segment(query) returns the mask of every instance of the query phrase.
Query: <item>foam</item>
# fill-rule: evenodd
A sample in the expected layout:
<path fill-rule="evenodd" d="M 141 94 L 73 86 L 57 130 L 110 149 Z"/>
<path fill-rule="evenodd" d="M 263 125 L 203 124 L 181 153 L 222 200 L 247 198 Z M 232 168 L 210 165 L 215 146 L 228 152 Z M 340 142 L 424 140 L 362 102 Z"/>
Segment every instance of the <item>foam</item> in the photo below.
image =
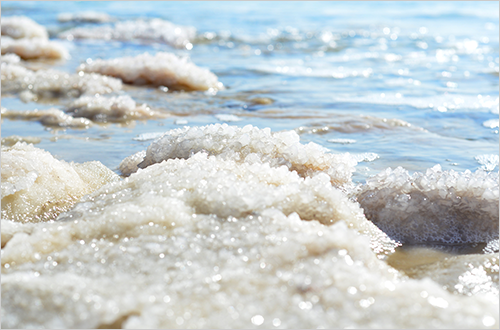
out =
<path fill-rule="evenodd" d="M 66 111 L 75 117 L 81 117 L 88 118 L 94 121 L 103 122 L 121 122 L 131 120 L 138 120 L 164 118 L 168 115 L 154 110 L 145 104 L 138 105 L 130 96 L 126 95 L 121 96 L 106 97 L 102 96 L 82 96 L 73 102 L 67 107 Z"/>
<path fill-rule="evenodd" d="M 165 133 L 163 132 L 147 132 L 149 133 L 144 133 L 137 136 L 138 137 L 133 138 L 133 140 L 138 141 L 145 141 L 154 140 L 160 137 Z M 145 154 L 144 155 L 145 157 Z"/>
<path fill-rule="evenodd" d="M 375 256 L 370 247 L 370 238 L 360 235 L 359 228 L 370 225 L 357 205 L 330 184 L 326 174 L 304 179 L 284 167 L 275 168 L 265 164 L 241 163 L 199 153 L 186 160 L 174 159 L 150 166 L 121 181 L 112 183 L 87 196 L 70 211 L 60 215 L 56 222 L 39 224 L 24 231 L 20 228 L 9 228 L 15 233 L 2 250 L 2 273 L 3 326 L 18 328 L 113 328 L 178 328 L 249 328 L 254 326 L 293 328 L 331 328 L 362 327 L 375 328 L 456 327 L 481 328 L 484 317 L 492 327 L 498 324 L 498 300 L 480 295 L 469 297 L 451 294 L 430 279 L 408 280 Z M 376 228 L 370 227 L 371 236 L 380 233 Z M 387 313 L 397 307 L 398 313 Z"/>
<path fill-rule="evenodd" d="M 358 163 L 348 154 L 335 154 L 327 153 L 328 150 L 312 142 L 305 145 L 301 144 L 299 136 L 292 131 L 272 133 L 269 129 L 260 129 L 251 125 L 240 128 L 223 124 L 216 124 L 200 127 L 187 127 L 171 130 L 153 142 L 148 148 L 143 162 L 138 165 L 143 168 L 170 158 L 189 158 L 192 154 L 203 151 L 223 159 L 230 159 L 243 163 L 258 164 L 267 163 L 272 167 L 284 166 L 290 170 L 295 171 L 302 177 L 314 176 L 323 173 L 328 175 L 332 183 L 339 186 L 350 182 L 354 167 Z M 121 172 L 128 176 L 131 172 Z"/>
<path fill-rule="evenodd" d="M 342 139 L 339 138 L 335 139 L 330 139 L 327 141 L 331 143 L 342 144 L 349 144 L 356 143 L 356 140 L 352 139 Z"/>
<path fill-rule="evenodd" d="M 498 128 L 499 126 L 499 119 L 491 119 L 484 122 L 483 121 L 483 126 L 489 128 Z"/>
<path fill-rule="evenodd" d="M 145 84 L 149 84 L 157 86 L 165 86 L 172 89 L 199 90 L 219 90 L 223 87 L 215 75 L 208 70 L 197 66 L 185 58 L 180 58 L 173 54 L 164 52 L 158 52 L 154 56 L 147 53 L 142 54 L 135 57 L 126 57 L 107 60 L 98 59 L 88 63 L 82 63 L 77 70 L 85 72 L 95 72 L 115 77 L 122 79 L 126 83 L 137 84 L 141 85 Z"/>
<path fill-rule="evenodd" d="M 497 154 L 482 154 L 484 155 L 479 155 L 475 157 L 478 163 L 482 165 L 480 169 L 487 171 L 492 171 L 499 166 L 499 155 Z"/>
<path fill-rule="evenodd" d="M 1 158 L 2 219 L 20 222 L 30 222 L 47 221 L 53 219 L 60 213 L 69 209 L 81 196 L 95 190 L 104 184 L 115 180 L 118 176 L 98 162 L 94 161 L 81 164 L 69 163 L 57 160 L 48 152 L 25 143 L 21 142 L 11 147 L 2 147 Z"/>
<path fill-rule="evenodd" d="M 17 119 L 32 120 L 38 121 L 44 125 L 49 126 L 65 127 L 80 128 L 87 128 L 91 126 L 92 122 L 85 118 L 74 118 L 73 116 L 69 115 L 58 109 L 54 108 L 39 110 L 38 109 L 27 111 L 17 111 L 9 110 L 2 108 L 1 114 L 3 118 L 13 119 Z"/>
<path fill-rule="evenodd" d="M 78 22 L 99 23 L 103 23 L 111 21 L 115 19 L 106 13 L 91 11 L 82 11 L 84 12 L 72 13 L 62 13 L 58 15 L 58 21 L 63 23 L 68 22 Z"/>
<path fill-rule="evenodd" d="M 227 122 L 235 122 L 240 121 L 243 119 L 235 115 L 227 114 L 218 114 L 214 116 L 220 121 Z"/>
<path fill-rule="evenodd" d="M 149 20 L 142 20 L 118 22 L 113 26 L 83 27 L 78 27 L 62 32 L 58 37 L 70 40 L 77 39 L 100 39 L 109 40 L 132 41 L 137 40 L 143 42 L 152 42 L 168 44 L 175 47 L 191 49 L 192 45 L 190 41 L 195 37 L 196 32 L 196 28 L 176 25 L 170 22 L 157 18 Z"/>
<path fill-rule="evenodd" d="M 2 37 L 1 50 L 2 55 L 4 54 L 13 53 L 19 56 L 23 59 L 34 59 L 43 58 L 54 59 L 69 58 L 69 53 L 62 45 L 56 42 L 41 38 L 21 39 L 16 40 L 9 37 Z"/>
<path fill-rule="evenodd" d="M 45 70 L 41 69 L 36 71 L 30 70 L 20 65 L 8 63 L 2 63 L 1 68 L 2 94 L 15 93 L 23 93 L 22 98 L 25 101 L 35 101 L 41 98 L 78 97 L 84 94 L 90 95 L 98 93 L 103 94 L 121 90 L 122 86 L 122 82 L 118 79 L 93 73 L 87 74 L 86 73 L 70 74 L 55 70 Z"/>
<path fill-rule="evenodd" d="M 460 173 L 453 171 L 444 171 L 437 165 L 423 173 L 418 172 L 411 175 L 400 166 L 394 170 L 389 168 L 368 180 L 358 197 L 358 201 L 364 209 L 367 217 L 392 238 L 405 243 L 418 243 L 433 242 L 451 244 L 455 244 L 487 242 L 498 237 L 499 199 L 498 173 L 481 171 Z"/>
<path fill-rule="evenodd" d="M 9 37 L 14 39 L 31 38 L 41 38 L 47 40 L 48 38 L 48 34 L 46 28 L 40 25 L 31 19 L 27 17 L 23 16 L 3 16 L 1 20 L 1 32 L 2 36 L 8 36 Z M 4 37 L 2 37 L 2 47 L 5 40 Z"/>

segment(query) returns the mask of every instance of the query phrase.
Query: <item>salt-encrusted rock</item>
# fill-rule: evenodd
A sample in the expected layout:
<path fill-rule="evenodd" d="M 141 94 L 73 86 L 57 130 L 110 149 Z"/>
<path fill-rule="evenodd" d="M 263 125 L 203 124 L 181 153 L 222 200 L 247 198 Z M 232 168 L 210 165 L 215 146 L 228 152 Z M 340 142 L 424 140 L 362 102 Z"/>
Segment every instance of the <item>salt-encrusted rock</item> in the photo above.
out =
<path fill-rule="evenodd" d="M 14 39 L 31 38 L 41 38 L 47 40 L 48 38 L 48 34 L 46 28 L 40 25 L 31 19 L 27 17 L 23 16 L 2 16 L 1 23 L 1 35 L 10 37 Z M 2 48 L 5 39 L 2 36 Z"/>
<path fill-rule="evenodd" d="M 103 23 L 111 21 L 115 19 L 106 13 L 91 11 L 83 11 L 85 12 L 71 13 L 62 13 L 58 15 L 58 22 L 77 22 L 98 23 Z"/>
<path fill-rule="evenodd" d="M 1 213 L 3 219 L 21 222 L 32 222 L 47 221 L 53 219 L 60 213 L 67 210 L 84 195 L 99 188 L 104 184 L 116 180 L 117 175 L 100 163 L 96 161 L 79 164 L 57 160 L 48 152 L 25 143 L 21 142 L 11 147 L 1 147 L 1 188 L 2 192 Z"/>
<path fill-rule="evenodd" d="M 428 242 L 456 244 L 488 242 L 493 239 L 498 239 L 499 231 L 499 191 L 498 172 L 487 172 L 480 170 L 473 173 L 468 170 L 462 173 L 452 171 L 444 171 L 437 165 L 423 173 L 418 172 L 411 175 L 404 168 L 388 169 L 369 179 L 358 196 L 358 201 L 364 209 L 366 216 L 393 239 L 407 243 L 423 243 Z"/>
<path fill-rule="evenodd" d="M 14 119 L 33 120 L 38 121 L 44 125 L 49 126 L 65 127 L 80 128 L 87 128 L 93 124 L 89 119 L 83 118 L 75 118 L 72 116 L 67 114 L 60 110 L 55 108 L 39 110 L 37 109 L 29 111 L 15 111 L 2 108 L 1 112 L 2 118 Z"/>
<path fill-rule="evenodd" d="M 165 118 L 167 114 L 154 110 L 145 104 L 138 105 L 131 97 L 126 95 L 124 96 L 111 97 L 99 96 L 83 96 L 72 102 L 65 111 L 69 113 L 74 117 L 82 117 L 90 119 L 93 121 L 104 122 L 122 122 L 130 120 L 141 120 L 148 119 Z"/>
<path fill-rule="evenodd" d="M 1 48 L 1 55 L 14 53 L 24 59 L 36 59 L 41 58 L 54 59 L 69 58 L 69 53 L 62 45 L 57 42 L 48 40 L 43 38 L 33 38 L 13 39 L 9 37 L 2 37 Z"/>
<path fill-rule="evenodd" d="M 338 186 L 349 183 L 357 161 L 350 154 L 333 154 L 325 151 L 326 149 L 314 143 L 310 143 L 306 145 L 301 144 L 299 136 L 294 131 L 272 133 L 270 129 L 261 129 L 248 125 L 242 128 L 220 124 L 215 124 L 202 127 L 187 127 L 171 130 L 153 142 L 147 149 L 146 155 L 138 167 L 142 168 L 173 158 L 189 158 L 195 153 L 203 151 L 223 159 L 230 159 L 238 162 L 268 164 L 272 167 L 286 166 L 290 171 L 295 171 L 302 177 L 311 177 L 320 173 L 327 174 L 332 182 Z M 130 169 L 135 169 L 130 163 L 130 159 L 126 158 L 120 166 L 124 175 L 131 175 Z M 133 163 L 138 158 L 134 156 Z"/>
<path fill-rule="evenodd" d="M 164 43 L 175 47 L 191 49 L 192 47 L 191 40 L 196 36 L 196 29 L 192 27 L 179 26 L 167 21 L 157 18 L 149 20 L 142 20 L 118 22 L 113 26 L 83 27 L 78 27 L 62 32 L 58 37 L 70 40 L 77 39 L 100 39 L 109 40 L 132 41 L 149 42 Z"/>
<path fill-rule="evenodd" d="M 55 70 L 43 70 L 33 71 L 20 65 L 8 63 L 1 63 L 1 80 L 2 94 L 24 92 L 22 99 L 26 101 L 36 100 L 40 98 L 78 97 L 84 94 L 91 95 L 96 93 L 103 94 L 109 93 L 120 90 L 122 86 L 121 80 L 93 73 L 88 74 L 83 72 L 76 74 L 70 74 Z"/>
<path fill-rule="evenodd" d="M 84 63 L 79 66 L 78 71 L 87 72 L 94 72 L 122 79 L 126 83 L 143 85 L 144 84 L 149 84 L 157 86 L 165 86 L 172 89 L 191 90 L 218 90 L 223 88 L 222 84 L 214 74 L 208 70 L 197 66 L 188 59 L 179 57 L 171 53 L 159 52 L 153 56 L 147 53 L 142 54 L 135 57 L 126 57 L 107 60 L 98 59 L 88 63 Z"/>

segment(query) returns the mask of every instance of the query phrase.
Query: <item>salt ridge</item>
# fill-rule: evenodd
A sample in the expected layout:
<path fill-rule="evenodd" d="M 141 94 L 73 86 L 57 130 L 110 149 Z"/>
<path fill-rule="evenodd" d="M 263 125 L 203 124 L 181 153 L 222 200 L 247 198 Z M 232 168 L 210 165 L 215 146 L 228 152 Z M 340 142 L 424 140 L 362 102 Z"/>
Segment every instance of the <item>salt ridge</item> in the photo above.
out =
<path fill-rule="evenodd" d="M 1 62 L 1 72 L 2 94 L 15 93 L 23 93 L 22 97 L 25 101 L 36 100 L 40 98 L 69 97 L 78 97 L 84 94 L 104 94 L 116 91 L 121 90 L 122 86 L 122 82 L 118 79 L 93 73 L 70 74 L 52 69 L 34 71 L 17 64 Z"/>
<path fill-rule="evenodd" d="M 21 39 L 13 39 L 6 36 L 2 37 L 1 50 L 1 55 L 13 53 L 24 59 L 37 59 L 41 58 L 54 59 L 65 59 L 69 58 L 69 52 L 60 44 L 56 42 L 41 38 Z"/>
<path fill-rule="evenodd" d="M 411 175 L 404 168 L 388 169 L 367 180 L 358 196 L 358 200 L 365 211 L 366 216 L 392 238 L 405 243 L 427 243 L 464 244 L 486 242 L 498 238 L 499 194 L 498 173 L 479 170 L 475 172 L 466 171 L 462 173 L 451 171 L 444 171 L 437 165 L 423 173 L 418 172 Z"/>
<path fill-rule="evenodd" d="M 294 131 L 272 133 L 269 129 L 260 129 L 251 125 L 240 128 L 223 124 L 215 124 L 201 127 L 187 127 L 169 131 L 152 143 L 147 149 L 145 159 L 137 166 L 143 168 L 162 161 L 173 158 L 188 158 L 195 153 L 203 151 L 224 159 L 232 159 L 241 163 L 267 163 L 273 167 L 286 166 L 290 171 L 295 171 L 302 177 L 313 176 L 320 173 L 326 173 L 334 184 L 339 186 L 349 182 L 357 162 L 350 154 L 336 154 L 326 153 L 326 149 L 314 143 L 304 145 L 300 143 L 300 138 Z M 134 168 L 128 157 L 120 165 L 123 175 L 131 175 L 130 168 Z"/>
<path fill-rule="evenodd" d="M 129 95 L 121 95 L 119 96 L 108 97 L 102 96 L 82 96 L 73 102 L 67 107 L 66 112 L 70 114 L 74 117 L 83 117 L 99 122 L 122 122 L 130 120 L 159 119 L 158 118 L 166 118 L 168 115 L 152 109 L 145 104 L 138 105 Z"/>
<path fill-rule="evenodd" d="M 2 147 L 1 154 L 1 171 L 2 207 L 1 211 L 2 219 L 20 222 L 30 222 L 47 221 L 53 219 L 60 213 L 69 209 L 80 197 L 117 178 L 115 174 L 99 162 L 95 161 L 82 164 L 75 164 L 57 160 L 48 152 L 23 142 L 20 142 L 11 147 Z"/>
<path fill-rule="evenodd" d="M 126 57 L 107 60 L 96 59 L 88 63 L 84 63 L 79 66 L 77 70 L 81 72 L 94 72 L 122 79 L 125 83 L 138 84 L 138 85 L 149 84 L 157 86 L 165 86 L 172 89 L 201 90 L 212 90 L 216 91 L 223 88 L 223 86 L 214 74 L 208 70 L 197 66 L 186 58 L 182 58 L 170 53 L 163 52 L 159 52 L 154 55 L 146 53 L 133 57 Z"/>
<path fill-rule="evenodd" d="M 37 38 L 48 39 L 48 33 L 45 27 L 40 25 L 31 19 L 27 17 L 23 16 L 3 16 L 1 22 L 1 31 L 2 36 L 6 36 L 10 37 L 14 39 L 31 38 Z M 4 40 L 2 39 L 2 45 Z"/>

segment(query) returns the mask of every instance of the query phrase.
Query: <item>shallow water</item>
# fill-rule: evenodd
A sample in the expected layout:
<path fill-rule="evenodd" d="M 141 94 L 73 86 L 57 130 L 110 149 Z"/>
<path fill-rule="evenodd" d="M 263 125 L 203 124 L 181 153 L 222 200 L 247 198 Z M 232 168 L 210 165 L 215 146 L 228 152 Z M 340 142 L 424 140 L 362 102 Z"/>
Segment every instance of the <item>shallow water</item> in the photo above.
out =
<path fill-rule="evenodd" d="M 480 188 L 496 191 L 498 208 L 498 169 L 499 8 L 496 2 L 196 2 L 2 2 L 2 16 L 24 15 L 47 27 L 51 40 L 61 42 L 71 56 L 63 60 L 30 60 L 29 68 L 54 69 L 74 74 L 79 64 L 161 51 L 189 57 L 193 63 L 214 73 L 226 89 L 216 91 L 173 91 L 163 87 L 123 85 L 122 90 L 110 95 L 126 95 L 162 114 L 162 118 L 116 122 L 96 122 L 88 128 L 64 128 L 45 125 L 37 121 L 2 118 L 2 138 L 14 135 L 41 139 L 35 146 L 51 153 L 56 159 L 80 163 L 97 160 L 120 175 L 119 164 L 127 157 L 148 147 L 159 134 L 173 129 L 223 123 L 242 128 L 249 125 L 274 132 L 295 131 L 303 144 L 314 142 L 335 154 L 351 153 L 358 162 L 352 175 L 353 188 L 387 168 L 403 167 L 411 175 L 440 165 L 443 171 L 481 171 L 491 176 L 478 180 Z M 148 217 L 128 232 L 124 229 L 112 240 L 109 227 L 90 233 L 79 227 L 63 229 L 64 245 L 48 256 L 57 260 L 59 272 L 44 266 L 45 259 L 14 263 L 27 257 L 8 252 L 9 269 L 1 268 L 8 276 L 9 290 L 25 290 L 27 296 L 40 285 L 51 285 L 68 274 L 65 284 L 83 295 L 91 291 L 106 308 L 87 310 L 87 305 L 56 288 L 60 299 L 74 299 L 74 310 L 64 309 L 68 316 L 84 311 L 98 319 L 95 324 L 70 318 L 36 318 L 44 310 L 31 309 L 25 323 L 10 317 L 2 326 L 47 325 L 186 327 L 217 326 L 216 313 L 234 321 L 229 327 L 271 326 L 276 327 L 405 327 L 420 326 L 449 327 L 464 325 L 454 314 L 464 312 L 467 306 L 491 306 L 485 313 L 471 311 L 471 327 L 498 326 L 498 279 L 498 241 L 491 243 L 491 227 L 486 240 L 443 246 L 439 240 L 413 246 L 388 245 L 373 228 L 368 230 L 373 243 L 328 242 L 331 252 L 312 252 L 313 238 L 293 234 L 296 228 L 315 233 L 324 223 L 294 224 L 294 218 L 278 200 L 269 203 L 284 210 L 284 216 L 265 213 L 256 194 L 251 201 L 227 195 L 223 203 L 243 203 L 249 210 L 213 211 L 213 220 L 194 206 L 193 217 L 202 213 L 199 228 L 191 228 L 188 220 L 182 230 L 152 228 L 147 232 Z M 73 28 L 89 28 L 155 17 L 197 30 L 187 47 L 177 47 L 150 39 L 121 40 L 61 38 Z M 206 260 L 227 252 L 230 260 L 242 252 L 229 252 L 231 234 L 241 241 L 241 247 L 250 259 L 248 278 L 225 264 L 218 273 L 208 261 L 196 260 L 194 250 L 183 251 L 182 244 L 168 247 L 169 240 L 184 240 L 207 250 Z M 459 205 L 464 214 L 474 207 L 482 211 L 473 220 L 494 218 L 495 199 L 476 190 L 452 185 L 440 188 L 467 201 Z M 273 235 L 274 225 L 293 241 L 292 262 L 283 257 L 275 240 L 269 243 L 238 236 L 235 224 L 222 222 L 228 212 L 240 221 L 248 221 L 254 235 Z M 282 291 L 276 309 L 264 294 L 278 295 L 269 284 L 278 285 L 268 269 L 258 269 L 267 254 L 278 273 L 293 273 L 296 286 L 316 280 L 317 287 L 311 291 Z M 15 93 L 2 95 L 2 107 L 12 110 L 66 109 L 75 97 L 27 100 Z M 237 165 L 221 163 L 246 156 L 245 151 L 237 150 L 215 165 L 242 176 L 229 182 L 249 194 L 261 184 Z M 58 22 L 59 13 L 76 13 L 91 10 L 109 14 L 115 21 L 108 23 Z M 248 280 L 251 288 L 263 291 L 254 297 L 234 283 L 215 291 L 218 279 L 205 288 L 201 273 L 210 271 L 234 281 Z M 420 191 L 406 192 L 410 197 L 432 198 L 423 213 L 442 218 L 443 208 L 435 212 L 432 205 L 456 205 L 447 197 L 435 197 L 423 183 Z M 166 286 L 163 275 L 147 275 L 138 259 L 155 268 L 159 252 L 180 270 L 168 269 L 173 289 Z M 115 278 L 123 288 L 138 283 L 131 292 L 146 290 L 141 302 L 127 303 L 119 290 L 105 290 L 103 278 Z M 114 266 L 109 268 L 84 258 L 80 261 L 93 269 L 86 270 L 66 262 L 93 249 L 98 260 L 112 260 Z M 27 226 L 20 234 L 31 233 L 32 250 L 58 239 Z M 192 202 L 190 198 L 172 194 L 172 209 L 187 218 L 192 215 L 179 204 Z M 375 273 L 372 278 L 358 277 L 332 289 L 327 281 L 339 281 L 359 271 Z M 330 254 L 344 256 L 347 249 L 359 269 L 340 266 Z M 407 321 L 392 313 L 388 296 L 406 307 Z M 338 272 L 336 276 L 297 271 L 299 265 Z M 373 313 L 387 313 L 389 322 L 362 312 L 374 303 L 369 299 L 380 301 Z M 182 278 L 186 260 L 196 264 L 191 283 Z M 351 237 L 350 228 L 327 226 L 330 235 Z M 221 242 L 212 249 L 207 241 L 197 242 L 198 236 L 213 233 Z M 38 293 L 40 301 L 53 301 L 47 309 L 57 314 L 60 306 L 46 293 Z M 96 202 L 95 208 L 104 215 L 95 219 L 99 226 L 113 211 Z M 118 256 L 120 246 L 132 250 L 148 245 L 139 255 Z M 392 296 L 372 283 L 389 282 L 398 289 Z M 398 282 L 379 267 L 394 267 L 405 280 Z M 212 310 L 199 301 L 220 293 Z M 151 184 L 151 194 L 163 194 L 163 188 L 145 179 L 142 186 Z M 139 196 L 131 202 L 140 214 L 147 213 Z M 85 250 L 65 232 L 78 232 Z M 414 305 L 404 299 L 405 290 L 418 297 Z M 297 319 L 283 311 L 288 307 L 301 310 Z M 84 206 L 70 214 L 77 218 L 89 211 Z M 270 200 L 275 197 L 268 186 L 260 192 Z M 389 234 L 391 229 L 383 219 L 376 224 Z M 84 279 L 90 291 L 75 285 L 78 278 Z M 358 211 L 345 218 L 357 224 Z M 138 273 L 120 277 L 129 266 Z M 320 197 L 332 204 L 329 193 L 321 192 Z M 357 196 L 354 190 L 348 192 L 354 206 Z M 291 177 L 277 183 L 283 186 L 296 179 Z M 374 266 L 376 254 L 385 266 Z M 269 313 L 256 307 L 261 303 L 270 308 Z M 162 309 L 177 317 L 159 316 Z M 227 226 L 227 234 L 218 233 L 219 226 Z M 202 149 L 213 155 L 219 154 L 204 145 Z M 179 191 L 189 190 L 188 186 L 177 183 Z M 266 245 L 256 253 L 252 244 Z M 126 187 L 109 188 L 119 194 Z M 298 252 L 302 243 L 310 252 Z M 22 279 L 12 280 L 16 273 L 24 274 Z M 336 294 L 343 298 L 335 301 L 328 299 Z M 171 301 L 178 304 L 175 308 L 165 307 Z M 148 171 L 155 174 L 163 163 Z M 231 297 L 231 287 L 241 295 Z M 153 298 L 155 290 L 166 295 Z M 100 198 L 97 192 L 87 203 Z M 425 309 L 428 303 L 439 311 Z M 381 178 L 380 188 L 389 186 Z M 335 314 L 345 309 L 345 317 Z M 369 289 L 363 294 L 360 285 Z"/>

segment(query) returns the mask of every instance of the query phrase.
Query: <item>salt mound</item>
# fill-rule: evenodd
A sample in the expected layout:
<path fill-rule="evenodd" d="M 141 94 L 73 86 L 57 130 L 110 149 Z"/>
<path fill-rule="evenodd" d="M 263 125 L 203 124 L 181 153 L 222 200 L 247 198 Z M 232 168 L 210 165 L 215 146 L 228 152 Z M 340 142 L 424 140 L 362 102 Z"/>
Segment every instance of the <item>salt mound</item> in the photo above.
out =
<path fill-rule="evenodd" d="M 1 63 L 1 82 L 2 94 L 11 93 L 19 93 L 23 92 L 22 99 L 26 101 L 36 100 L 40 98 L 78 97 L 84 94 L 101 94 L 110 93 L 122 89 L 122 83 L 120 80 L 98 74 L 86 74 L 82 72 L 78 74 L 70 74 L 54 70 L 43 70 L 33 71 L 16 64 Z"/>
<path fill-rule="evenodd" d="M 196 29 L 192 27 L 179 26 L 167 21 L 157 18 L 149 20 L 142 20 L 118 22 L 113 26 L 83 27 L 74 28 L 63 32 L 58 36 L 69 40 L 78 39 L 99 39 L 110 40 L 131 41 L 136 40 L 146 42 L 164 43 L 175 47 L 191 49 L 192 45 L 190 41 L 195 37 Z"/>
<path fill-rule="evenodd" d="M 15 54 L 6 54 L 1 56 L 1 62 L 4 63 L 10 63 L 17 64 L 21 62 L 21 60 L 19 56 Z"/>
<path fill-rule="evenodd" d="M 2 219 L 24 222 L 34 222 L 52 220 L 60 213 L 67 210 L 82 196 L 95 190 L 104 184 L 115 180 L 117 176 L 99 162 L 89 162 L 81 164 L 68 163 L 57 160 L 49 153 L 26 143 L 18 143 L 11 147 L 1 147 L 1 171 L 2 207 L 1 211 Z"/>
<path fill-rule="evenodd" d="M 31 19 L 27 17 L 23 16 L 10 16 L 6 17 L 2 17 L 1 22 L 1 35 L 10 37 L 14 39 L 31 38 L 37 38 L 48 39 L 48 34 L 46 29 Z M 5 40 L 2 36 L 2 47 Z"/>
<path fill-rule="evenodd" d="M 62 13 L 58 15 L 58 22 L 80 22 L 99 23 L 103 23 L 112 21 L 114 19 L 110 15 L 101 12 L 87 11 L 76 13 Z"/>
<path fill-rule="evenodd" d="M 333 184 L 340 185 L 350 182 L 356 161 L 348 154 L 332 154 L 325 152 L 324 148 L 314 143 L 310 143 L 306 145 L 301 144 L 299 136 L 294 131 L 273 133 L 268 129 L 261 129 L 248 125 L 242 128 L 220 124 L 215 124 L 202 127 L 187 127 L 171 130 L 153 142 L 147 149 L 145 158 L 138 166 L 142 168 L 173 158 L 189 158 L 192 154 L 203 151 L 223 159 L 231 159 L 240 163 L 257 164 L 267 163 L 272 167 L 279 167 L 283 165 L 290 171 L 295 171 L 302 177 L 310 177 L 323 173 L 328 175 Z M 129 164 L 129 158 L 126 158 L 120 165 L 123 175 L 128 175 L 132 172 L 123 172 L 134 167 Z"/>
<path fill-rule="evenodd" d="M 28 59 L 47 58 L 52 59 L 69 58 L 69 52 L 59 43 L 42 38 L 20 39 L 15 40 L 9 37 L 2 37 L 1 48 L 1 53 L 2 55 L 10 53 L 14 53 L 24 59 Z"/>
<path fill-rule="evenodd" d="M 165 86 L 172 89 L 191 90 L 219 90 L 223 87 L 215 75 L 208 70 L 197 66 L 185 58 L 181 58 L 171 53 L 160 52 L 153 56 L 147 53 L 142 54 L 135 57 L 126 57 L 108 60 L 97 59 L 89 63 L 82 63 L 77 70 L 85 72 L 95 72 L 115 77 L 122 79 L 125 83 L 136 84 L 149 84 L 157 86 Z"/>
<path fill-rule="evenodd" d="M 85 118 L 74 118 L 73 116 L 69 115 L 58 109 L 54 108 L 49 109 L 41 110 L 36 109 L 31 111 L 16 111 L 8 110 L 2 107 L 1 114 L 3 118 L 14 119 L 34 120 L 38 121 L 44 125 L 49 126 L 67 127 L 80 128 L 87 128 L 92 125 L 91 121 Z"/>
<path fill-rule="evenodd" d="M 249 328 L 253 327 L 324 328 L 366 327 L 371 328 L 460 327 L 481 328 L 486 317 L 490 326 L 498 326 L 498 301 L 480 295 L 469 297 L 451 294 L 429 279 L 417 280 L 405 279 L 372 252 L 369 239 L 358 234 L 357 225 L 373 225 L 364 219 L 358 206 L 330 184 L 327 174 L 305 179 L 283 167 L 274 168 L 266 164 L 241 163 L 199 153 L 188 159 L 172 159 L 146 168 L 124 180 L 112 183 L 87 196 L 70 211 L 60 215 L 56 222 L 33 225 L 29 234 L 19 228 L 2 250 L 2 289 L 3 327 L 22 328 L 135 328 L 139 327 L 158 328 Z"/>
<path fill-rule="evenodd" d="M 415 173 L 411 175 L 401 167 L 394 170 L 388 169 L 368 180 L 358 197 L 358 201 L 364 209 L 367 217 L 392 238 L 402 242 L 413 243 L 432 242 L 454 244 L 485 242 L 498 238 L 499 226 L 499 192 L 498 173 L 481 171 L 473 172 L 467 171 L 460 173 L 453 171 L 442 171 L 438 164 L 424 173 Z"/>
<path fill-rule="evenodd" d="M 119 122 L 131 120 L 162 118 L 166 117 L 166 115 L 152 109 L 145 104 L 139 105 L 129 96 L 120 96 L 107 98 L 102 96 L 82 96 L 71 103 L 66 111 L 75 117 L 81 117 L 88 118 L 94 121 L 105 122 Z"/>

